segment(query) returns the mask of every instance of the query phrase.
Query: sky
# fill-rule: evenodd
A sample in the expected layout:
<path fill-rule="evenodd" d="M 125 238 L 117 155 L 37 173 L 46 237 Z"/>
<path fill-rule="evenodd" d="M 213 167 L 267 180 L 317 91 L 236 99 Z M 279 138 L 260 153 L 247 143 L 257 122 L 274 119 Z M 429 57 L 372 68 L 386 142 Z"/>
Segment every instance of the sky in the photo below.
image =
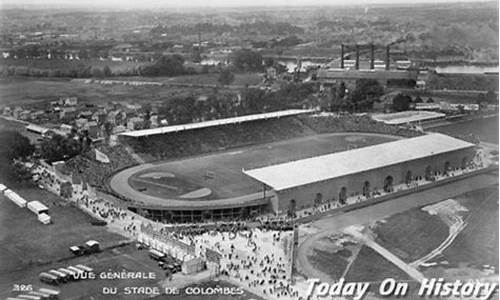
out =
<path fill-rule="evenodd" d="M 101 8 L 99 7 L 130 9 L 144 9 L 164 7 L 232 7 L 255 6 L 308 6 L 331 5 L 364 5 L 388 3 L 401 4 L 411 4 L 421 2 L 433 3 L 438 2 L 485 2 L 485 0 L 391 0 L 0 0 L 1 7 L 17 6 L 26 8 L 45 7 L 90 7 Z"/>

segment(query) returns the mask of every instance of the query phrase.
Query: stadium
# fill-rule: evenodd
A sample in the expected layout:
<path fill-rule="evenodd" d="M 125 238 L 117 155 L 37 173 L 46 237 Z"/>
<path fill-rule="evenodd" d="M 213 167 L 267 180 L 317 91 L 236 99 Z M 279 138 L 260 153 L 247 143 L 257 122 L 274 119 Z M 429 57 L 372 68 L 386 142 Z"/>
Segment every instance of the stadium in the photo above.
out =
<path fill-rule="evenodd" d="M 244 219 L 265 213 L 282 214 L 311 207 L 319 203 L 336 201 L 344 204 L 347 196 L 360 195 L 369 197 L 371 193 L 387 192 L 395 185 L 420 177 L 428 177 L 433 173 L 463 167 L 473 158 L 474 144 L 440 134 L 424 135 L 374 121 L 368 117 L 318 115 L 309 110 L 288 110 L 198 123 L 122 133 L 119 139 L 149 162 L 122 169 L 108 178 L 108 185 L 113 194 L 125 200 L 129 209 L 151 219 L 176 223 Z M 168 147 L 171 143 L 181 147 L 183 153 L 172 153 Z M 194 146 L 186 141 L 197 141 Z"/>

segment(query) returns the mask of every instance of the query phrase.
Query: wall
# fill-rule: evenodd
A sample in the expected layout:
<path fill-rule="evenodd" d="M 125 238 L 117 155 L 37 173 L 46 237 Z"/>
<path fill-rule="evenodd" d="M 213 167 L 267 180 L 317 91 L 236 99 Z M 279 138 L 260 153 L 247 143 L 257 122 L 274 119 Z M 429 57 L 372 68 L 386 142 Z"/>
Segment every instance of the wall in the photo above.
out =
<path fill-rule="evenodd" d="M 404 183 L 408 170 L 412 171 L 412 177 L 419 176 L 425 177 L 425 168 L 430 165 L 433 171 L 443 171 L 445 163 L 448 160 L 451 168 L 456 168 L 461 166 L 464 157 L 472 158 L 475 152 L 473 148 L 446 153 L 406 162 L 360 173 L 341 177 L 296 188 L 286 190 L 278 192 L 279 201 L 278 210 L 279 213 L 286 213 L 292 199 L 296 200 L 296 210 L 313 206 L 317 193 L 321 193 L 323 202 L 328 201 L 333 199 L 338 200 L 340 191 L 342 187 L 346 187 L 348 197 L 354 193 L 361 194 L 363 190 L 364 182 L 369 181 L 371 191 L 383 188 L 385 178 L 389 175 L 393 177 L 393 185 Z"/>

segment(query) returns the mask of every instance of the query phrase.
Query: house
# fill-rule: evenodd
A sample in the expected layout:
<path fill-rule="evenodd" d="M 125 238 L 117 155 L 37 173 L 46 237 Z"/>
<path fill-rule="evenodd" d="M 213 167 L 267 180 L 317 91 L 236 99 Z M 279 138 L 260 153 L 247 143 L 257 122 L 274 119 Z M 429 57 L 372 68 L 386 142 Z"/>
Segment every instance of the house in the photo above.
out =
<path fill-rule="evenodd" d="M 64 98 L 60 98 L 62 99 L 59 99 L 63 101 L 63 105 L 66 106 L 76 106 L 78 103 L 77 97 L 68 97 Z"/>
<path fill-rule="evenodd" d="M 79 112 L 78 117 L 81 118 L 90 119 L 92 117 L 93 113 L 90 111 L 89 110 L 85 111 Z"/>
<path fill-rule="evenodd" d="M 131 117 L 127 122 L 127 129 L 132 130 L 134 130 L 141 129 L 143 125 L 144 121 L 144 119 L 139 117 Z"/>
<path fill-rule="evenodd" d="M 42 110 L 37 110 L 39 111 L 32 112 L 30 116 L 30 119 L 35 120 L 40 119 L 44 114 L 45 116 L 45 112 Z"/>
<path fill-rule="evenodd" d="M 88 120 L 84 118 L 79 118 L 75 120 L 75 124 L 77 128 L 83 128 L 88 122 Z"/>
<path fill-rule="evenodd" d="M 12 116 L 17 119 L 18 118 L 19 118 L 20 113 L 24 110 L 20 107 L 15 107 L 13 111 Z"/>
<path fill-rule="evenodd" d="M 61 119 L 68 120 L 72 120 L 76 118 L 77 116 L 76 108 L 73 106 L 69 107 L 63 107 L 59 113 L 59 118 Z"/>
<path fill-rule="evenodd" d="M 113 134 L 116 134 L 121 133 L 127 131 L 125 126 L 121 125 L 119 125 L 113 128 Z"/>
<path fill-rule="evenodd" d="M 27 110 L 23 110 L 23 111 L 19 113 L 18 119 L 21 120 L 27 120 L 29 119 L 31 115 L 31 111 Z"/>
<path fill-rule="evenodd" d="M 158 116 L 156 115 L 151 115 L 149 121 L 150 119 L 150 128 L 157 128 L 159 124 L 158 121 Z"/>
<path fill-rule="evenodd" d="M 66 135 L 67 135 L 71 134 L 73 127 L 70 125 L 66 124 L 62 124 L 60 127 L 60 131 Z"/>
<path fill-rule="evenodd" d="M 108 122 L 114 125 L 118 124 L 121 120 L 121 111 L 119 110 L 114 110 L 109 112 L 106 119 L 107 121 Z"/>
<path fill-rule="evenodd" d="M 2 113 L 2 114 L 6 116 L 10 116 L 12 113 L 12 111 L 10 107 L 4 107 Z"/>
<path fill-rule="evenodd" d="M 93 121 L 89 121 L 85 126 L 85 129 L 88 131 L 89 135 L 92 139 L 95 139 L 99 137 L 99 128 L 97 122 Z"/>
<path fill-rule="evenodd" d="M 98 110 L 92 114 L 91 119 L 99 124 L 101 124 L 105 122 L 106 120 L 106 112 L 103 110 Z"/>

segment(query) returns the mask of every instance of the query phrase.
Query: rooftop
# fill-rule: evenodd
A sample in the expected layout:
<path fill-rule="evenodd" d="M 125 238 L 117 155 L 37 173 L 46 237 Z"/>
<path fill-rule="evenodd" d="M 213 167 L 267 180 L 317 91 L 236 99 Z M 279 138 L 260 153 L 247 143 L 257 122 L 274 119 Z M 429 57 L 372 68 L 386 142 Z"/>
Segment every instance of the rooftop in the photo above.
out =
<path fill-rule="evenodd" d="M 278 191 L 344 176 L 380 168 L 408 161 L 419 159 L 430 156 L 449 152 L 473 147 L 475 145 L 440 133 L 433 133 L 427 135 L 390 142 L 316 157 L 250 170 L 242 170 L 245 174 L 265 184 Z"/>
<path fill-rule="evenodd" d="M 383 122 L 390 125 L 399 125 L 416 122 L 429 120 L 433 119 L 442 118 L 446 116 L 444 113 L 440 113 L 428 111 L 405 111 L 401 112 L 384 114 L 375 114 L 371 117 L 375 120 Z"/>
<path fill-rule="evenodd" d="M 313 112 L 314 110 L 292 109 L 288 110 L 257 114 L 235 117 L 206 121 L 202 122 L 177 125 L 148 129 L 125 132 L 118 134 L 122 136 L 135 137 L 147 136 L 152 135 L 169 133 L 190 130 L 211 127 L 252 121 L 291 116 Z"/>

